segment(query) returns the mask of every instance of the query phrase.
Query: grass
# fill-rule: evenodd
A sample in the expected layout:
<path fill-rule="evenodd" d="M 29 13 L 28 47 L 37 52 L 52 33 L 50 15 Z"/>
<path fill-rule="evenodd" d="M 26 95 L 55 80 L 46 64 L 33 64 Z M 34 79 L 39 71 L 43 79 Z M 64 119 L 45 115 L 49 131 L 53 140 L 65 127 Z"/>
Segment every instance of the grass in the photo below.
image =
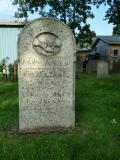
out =
<path fill-rule="evenodd" d="M 18 90 L 17 83 L 0 82 L 0 160 L 120 160 L 120 74 L 114 74 L 110 75 L 108 79 L 102 80 L 96 79 L 96 75 L 90 75 L 82 74 L 79 80 L 76 81 L 76 129 L 69 133 L 51 133 L 47 134 L 25 135 L 14 135 L 10 134 L 11 128 L 18 126 Z"/>

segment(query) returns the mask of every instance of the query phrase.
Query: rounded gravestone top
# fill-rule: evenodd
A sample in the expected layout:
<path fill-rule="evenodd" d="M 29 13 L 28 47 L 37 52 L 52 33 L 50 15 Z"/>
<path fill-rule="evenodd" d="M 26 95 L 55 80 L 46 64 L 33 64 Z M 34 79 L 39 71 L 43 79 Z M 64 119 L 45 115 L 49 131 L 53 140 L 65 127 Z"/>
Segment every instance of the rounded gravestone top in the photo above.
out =
<path fill-rule="evenodd" d="M 72 51 L 72 54 L 75 53 L 75 39 L 70 29 L 62 22 L 56 19 L 50 18 L 41 18 L 34 20 L 27 25 L 26 26 L 21 33 L 19 37 L 18 44 L 18 51 L 19 55 L 21 55 L 28 51 L 34 52 L 40 55 L 44 56 L 48 56 L 48 57 L 56 55 L 60 53 L 60 51 L 62 55 L 62 50 L 66 51 L 65 50 L 65 48 Z"/>

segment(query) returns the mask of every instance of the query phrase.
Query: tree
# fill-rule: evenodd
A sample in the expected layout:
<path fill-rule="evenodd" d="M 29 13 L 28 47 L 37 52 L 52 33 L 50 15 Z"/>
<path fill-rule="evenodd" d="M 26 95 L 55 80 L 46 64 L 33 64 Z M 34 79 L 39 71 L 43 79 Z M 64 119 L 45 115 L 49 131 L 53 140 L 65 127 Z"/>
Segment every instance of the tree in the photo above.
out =
<path fill-rule="evenodd" d="M 90 45 L 93 37 L 95 36 L 95 32 L 94 32 L 90 30 L 90 26 L 91 25 L 87 24 L 87 19 L 90 18 L 94 18 L 94 16 L 92 12 L 91 13 L 91 8 L 90 3 L 91 5 L 91 0 L 13 0 L 13 5 L 19 5 L 17 13 L 15 13 L 15 15 L 17 18 L 21 18 L 25 17 L 27 21 L 27 19 L 29 14 L 29 12 L 33 14 L 33 13 L 37 12 L 41 15 L 39 16 L 45 16 L 58 18 L 69 26 L 76 38 L 78 44 L 80 44 L 80 46 L 85 47 Z M 83 38 L 85 39 L 82 39 Z"/>
<path fill-rule="evenodd" d="M 109 8 L 106 13 L 105 18 L 107 21 L 108 19 L 108 23 L 112 23 L 114 25 L 113 30 L 113 35 L 120 35 L 120 0 L 115 0 L 109 4 Z"/>
<path fill-rule="evenodd" d="M 78 43 L 81 49 L 82 48 L 89 48 L 90 44 L 91 46 L 93 42 L 93 38 L 96 36 L 94 32 L 91 32 L 90 27 L 90 25 L 84 25 L 86 26 L 82 27 L 80 32 L 76 38 L 77 45 Z"/>
<path fill-rule="evenodd" d="M 3 66 L 8 62 L 9 58 L 10 57 L 6 57 L 7 58 L 3 58 L 1 61 L 0 59 L 0 72 L 4 71 L 3 70 Z"/>
<path fill-rule="evenodd" d="M 120 24 L 120 1 L 118 0 L 114 0 L 113 2 L 109 3 L 109 7 L 106 13 L 105 18 L 107 21 L 108 19 L 108 23 L 113 23 L 113 25 L 117 25 Z"/>
<path fill-rule="evenodd" d="M 113 27 L 113 35 L 120 35 L 120 24 L 116 25 Z"/>
<path fill-rule="evenodd" d="M 108 20 L 108 23 L 112 23 L 114 25 L 113 30 L 113 35 L 120 35 L 120 0 L 98 0 L 94 1 L 94 4 L 97 5 L 98 8 L 101 4 L 103 4 L 107 5 L 108 8 L 106 12 L 105 19 L 103 20 Z"/>

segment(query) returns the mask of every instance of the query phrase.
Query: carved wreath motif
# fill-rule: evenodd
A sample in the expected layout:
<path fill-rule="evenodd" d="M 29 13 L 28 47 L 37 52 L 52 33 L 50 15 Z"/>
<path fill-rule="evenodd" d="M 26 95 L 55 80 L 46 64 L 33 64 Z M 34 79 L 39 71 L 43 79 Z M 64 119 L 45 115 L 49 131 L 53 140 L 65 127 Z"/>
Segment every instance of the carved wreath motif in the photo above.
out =
<path fill-rule="evenodd" d="M 37 36 L 36 37 L 33 41 L 33 47 L 37 53 L 39 53 L 43 55 L 50 56 L 57 54 L 60 52 L 61 46 L 62 44 L 60 40 L 55 34 L 51 33 L 43 33 L 41 34 L 40 34 Z"/>

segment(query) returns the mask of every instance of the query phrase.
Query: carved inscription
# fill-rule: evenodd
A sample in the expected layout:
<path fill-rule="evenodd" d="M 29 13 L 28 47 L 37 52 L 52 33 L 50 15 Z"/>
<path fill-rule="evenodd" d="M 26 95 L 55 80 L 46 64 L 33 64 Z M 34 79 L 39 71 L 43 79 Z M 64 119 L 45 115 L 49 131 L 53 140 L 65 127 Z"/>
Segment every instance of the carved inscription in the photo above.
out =
<path fill-rule="evenodd" d="M 39 35 L 34 39 L 33 43 L 33 47 L 36 51 L 37 52 L 43 55 L 50 56 L 55 55 L 53 54 L 58 54 L 61 48 L 61 44 L 62 45 L 60 40 L 55 34 L 51 33 L 43 33 Z"/>
<path fill-rule="evenodd" d="M 24 56 L 24 59 L 21 59 L 20 62 L 20 67 L 21 65 L 23 69 L 24 67 L 26 68 L 30 67 L 28 68 L 32 67 L 30 66 L 38 68 L 39 65 L 44 66 L 44 68 L 48 68 L 47 67 L 51 68 L 55 66 L 58 67 L 62 67 L 60 66 L 65 67 L 66 67 L 70 65 L 71 64 L 72 66 L 72 59 L 70 55 L 66 55 L 66 57 L 61 56 L 57 57 L 54 57 L 54 59 L 48 58 L 46 57 L 45 59 L 41 59 L 41 57 L 36 57 L 32 55 L 27 55 L 29 56 Z"/>

